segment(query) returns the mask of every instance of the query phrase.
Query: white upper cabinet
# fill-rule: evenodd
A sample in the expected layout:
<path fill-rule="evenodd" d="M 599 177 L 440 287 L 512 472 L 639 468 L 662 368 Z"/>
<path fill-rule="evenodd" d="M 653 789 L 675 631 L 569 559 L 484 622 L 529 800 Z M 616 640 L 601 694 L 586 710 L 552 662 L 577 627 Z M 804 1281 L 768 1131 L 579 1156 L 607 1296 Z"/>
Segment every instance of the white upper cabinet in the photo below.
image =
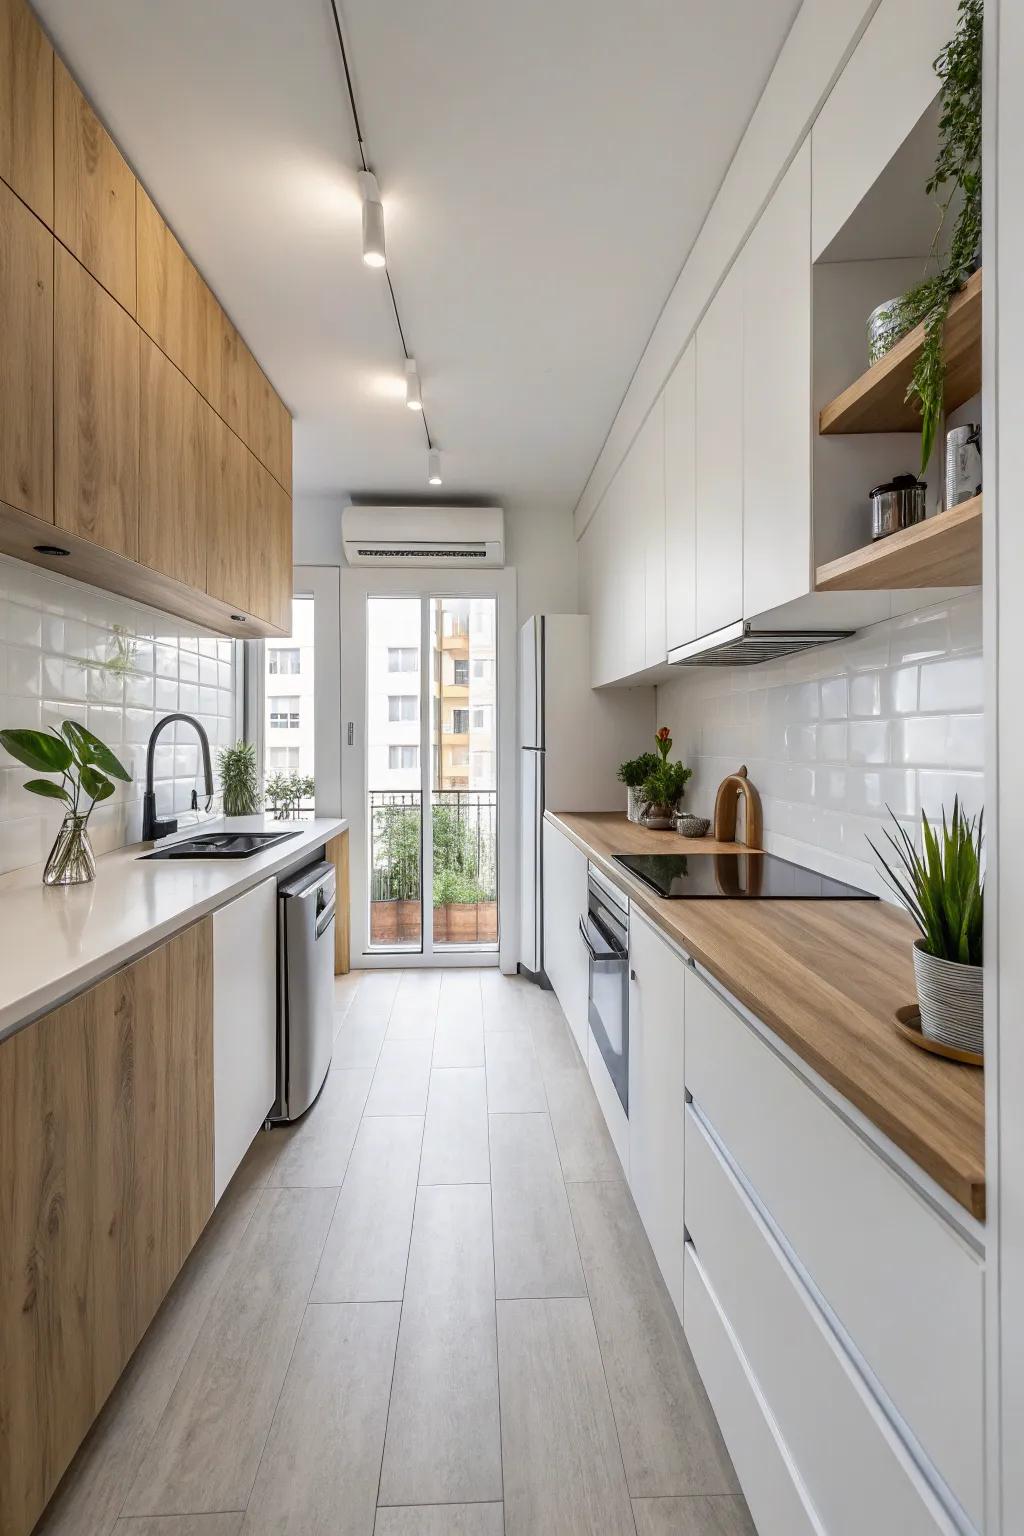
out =
<path fill-rule="evenodd" d="M 692 337 L 667 383 L 664 392 L 665 494 L 666 649 L 670 651 L 696 637 L 696 472 L 695 447 L 696 381 L 696 342 Z"/>
<path fill-rule="evenodd" d="M 812 259 L 817 260 L 838 233 L 937 94 L 939 84 L 931 63 L 956 29 L 957 0 L 883 0 L 814 123 L 812 134 L 813 162 Z"/>
<path fill-rule="evenodd" d="M 644 618 L 644 667 L 664 663 L 666 651 L 665 539 L 664 408 L 663 397 L 659 397 L 634 443 L 630 458 L 633 466 L 631 484 L 635 507 L 635 524 L 631 518 L 626 527 L 634 526 L 643 548 L 644 584 L 643 604 Z"/>
<path fill-rule="evenodd" d="M 738 260 L 727 275 L 698 327 L 696 338 L 696 634 L 705 635 L 742 618 L 743 522 L 743 281 L 742 263 Z"/>
<path fill-rule="evenodd" d="M 809 592 L 811 583 L 811 260 L 810 256 L 811 146 L 805 141 L 760 219 L 742 252 L 744 349 L 743 358 L 743 616 L 748 619 Z"/>

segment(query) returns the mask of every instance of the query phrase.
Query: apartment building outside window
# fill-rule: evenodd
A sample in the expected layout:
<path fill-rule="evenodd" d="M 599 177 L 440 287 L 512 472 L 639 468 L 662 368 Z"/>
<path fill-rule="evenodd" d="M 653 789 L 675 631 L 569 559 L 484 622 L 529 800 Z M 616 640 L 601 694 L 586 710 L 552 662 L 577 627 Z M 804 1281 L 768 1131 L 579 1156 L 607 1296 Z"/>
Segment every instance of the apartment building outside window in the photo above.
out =
<path fill-rule="evenodd" d="M 278 648 L 268 648 L 267 659 L 267 670 L 269 676 L 282 675 L 299 675 L 301 671 L 301 653 L 299 647 L 282 647 Z"/>
<path fill-rule="evenodd" d="M 418 745 L 400 745 L 389 746 L 389 768 L 393 770 L 416 770 L 419 766 L 419 750 Z"/>
<path fill-rule="evenodd" d="M 469 663 L 468 659 L 455 659 L 453 665 L 453 682 L 455 686 L 469 686 Z"/>
<path fill-rule="evenodd" d="M 282 695 L 271 699 L 269 703 L 269 724 L 271 729 L 281 729 L 298 730 L 300 726 L 300 700 L 298 696 L 286 696 Z"/>
<path fill-rule="evenodd" d="M 388 672 L 417 672 L 419 665 L 419 652 L 417 647 L 410 646 L 388 647 Z"/>
<path fill-rule="evenodd" d="M 409 722 L 415 722 L 418 718 L 418 695 L 390 695 L 388 699 L 388 723 Z"/>
<path fill-rule="evenodd" d="M 271 771 L 288 773 L 299 771 L 301 760 L 301 750 L 299 746 L 289 747 L 271 746 L 267 752 L 267 766 Z"/>

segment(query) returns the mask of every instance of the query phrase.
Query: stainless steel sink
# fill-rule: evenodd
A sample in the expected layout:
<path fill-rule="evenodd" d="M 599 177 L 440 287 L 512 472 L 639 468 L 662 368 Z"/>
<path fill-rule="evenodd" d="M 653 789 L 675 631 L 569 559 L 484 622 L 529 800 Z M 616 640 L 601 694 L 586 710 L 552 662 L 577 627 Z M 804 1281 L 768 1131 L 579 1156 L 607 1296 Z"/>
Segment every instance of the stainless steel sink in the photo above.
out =
<path fill-rule="evenodd" d="M 143 859 L 175 860 L 180 859 L 245 859 L 278 843 L 300 836 L 300 830 L 276 833 L 258 832 L 226 832 L 202 834 L 192 838 L 184 839 L 139 857 Z"/>

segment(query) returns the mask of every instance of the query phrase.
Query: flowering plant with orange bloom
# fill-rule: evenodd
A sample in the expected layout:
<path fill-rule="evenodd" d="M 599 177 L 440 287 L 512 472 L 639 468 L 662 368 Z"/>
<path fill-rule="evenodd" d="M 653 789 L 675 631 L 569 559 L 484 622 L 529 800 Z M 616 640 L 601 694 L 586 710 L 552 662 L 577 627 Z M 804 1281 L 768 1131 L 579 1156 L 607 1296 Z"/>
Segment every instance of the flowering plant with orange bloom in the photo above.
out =
<path fill-rule="evenodd" d="M 669 728 L 663 725 L 656 733 L 656 744 L 661 756 L 663 763 L 667 762 L 668 756 L 673 744 Z"/>

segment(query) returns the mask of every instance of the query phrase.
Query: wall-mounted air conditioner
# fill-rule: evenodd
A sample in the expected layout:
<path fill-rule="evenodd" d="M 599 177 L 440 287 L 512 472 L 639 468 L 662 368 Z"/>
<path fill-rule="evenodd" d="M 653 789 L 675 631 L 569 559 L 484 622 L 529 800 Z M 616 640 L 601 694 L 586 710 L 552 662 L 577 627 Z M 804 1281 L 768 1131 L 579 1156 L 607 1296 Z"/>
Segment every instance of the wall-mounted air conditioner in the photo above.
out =
<path fill-rule="evenodd" d="M 342 510 L 342 535 L 345 558 L 349 566 L 456 567 L 466 569 L 503 567 L 504 563 L 504 511 L 498 507 L 392 506 L 348 505 Z"/>

